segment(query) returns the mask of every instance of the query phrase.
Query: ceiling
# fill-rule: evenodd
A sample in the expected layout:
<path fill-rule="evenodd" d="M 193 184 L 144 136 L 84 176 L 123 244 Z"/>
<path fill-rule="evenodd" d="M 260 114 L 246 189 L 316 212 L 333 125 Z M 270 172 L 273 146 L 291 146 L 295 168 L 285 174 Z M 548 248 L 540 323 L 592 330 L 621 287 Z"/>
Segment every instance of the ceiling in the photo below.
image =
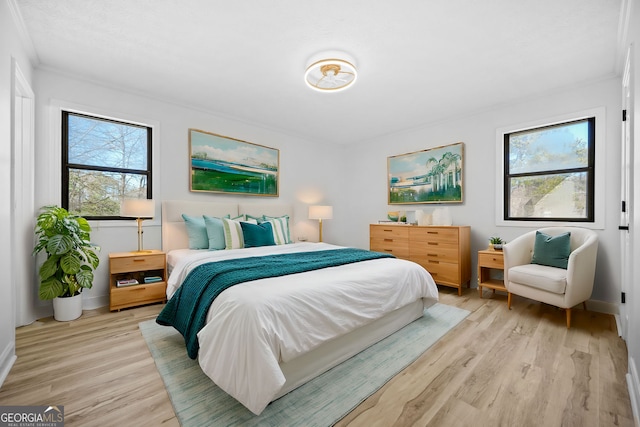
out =
<path fill-rule="evenodd" d="M 348 1 L 254 0 L 231 1 L 209 0 L 12 0 L 22 17 L 37 66 L 174 103 L 185 105 L 318 142 L 344 144 L 358 142 L 512 102 L 562 88 L 579 85 L 616 75 L 619 60 L 618 37 L 622 0 L 410 0 L 390 1 L 352 0 Z M 303 75 L 309 58 L 324 50 L 341 50 L 354 57 L 359 73 L 356 84 L 339 93 L 320 93 L 305 86 Z"/>

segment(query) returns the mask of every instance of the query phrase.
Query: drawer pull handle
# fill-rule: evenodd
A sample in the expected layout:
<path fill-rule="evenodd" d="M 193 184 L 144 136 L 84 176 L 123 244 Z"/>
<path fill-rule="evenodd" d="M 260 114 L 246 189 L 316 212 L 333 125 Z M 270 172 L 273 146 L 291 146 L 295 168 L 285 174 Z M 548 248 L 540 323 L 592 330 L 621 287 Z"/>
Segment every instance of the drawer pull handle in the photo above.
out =
<path fill-rule="evenodd" d="M 430 260 L 427 262 L 435 264 L 439 264 L 439 261 Z"/>
<path fill-rule="evenodd" d="M 431 256 L 436 257 L 438 256 L 438 254 L 428 253 L 427 256 Z"/>
<path fill-rule="evenodd" d="M 427 234 L 438 234 L 438 232 L 436 231 L 427 231 Z"/>
<path fill-rule="evenodd" d="M 389 229 L 385 229 L 382 231 L 387 232 L 391 232 L 394 230 Z"/>
<path fill-rule="evenodd" d="M 435 242 L 429 242 L 426 244 L 430 245 L 434 245 L 436 246 L 440 243 Z"/>
<path fill-rule="evenodd" d="M 384 241 L 387 242 L 393 242 L 393 239 L 391 239 L 385 238 Z"/>
<path fill-rule="evenodd" d="M 144 258 L 140 259 L 135 259 L 134 257 L 133 261 L 136 262 L 145 262 L 145 259 Z"/>
<path fill-rule="evenodd" d="M 393 250 L 391 249 L 384 249 L 385 252 L 393 252 Z"/>

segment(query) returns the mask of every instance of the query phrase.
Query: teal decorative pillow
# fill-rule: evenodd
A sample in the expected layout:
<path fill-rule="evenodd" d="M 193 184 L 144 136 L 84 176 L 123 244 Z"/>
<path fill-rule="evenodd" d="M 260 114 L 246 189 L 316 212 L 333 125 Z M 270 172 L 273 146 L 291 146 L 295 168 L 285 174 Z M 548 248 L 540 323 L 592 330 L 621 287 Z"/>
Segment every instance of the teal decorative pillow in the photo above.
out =
<path fill-rule="evenodd" d="M 273 230 L 274 240 L 277 245 L 293 243 L 290 232 L 289 225 L 289 217 L 290 216 L 286 215 L 281 217 L 274 217 L 264 216 L 264 222 L 268 222 L 272 224 Z"/>
<path fill-rule="evenodd" d="M 209 249 L 209 241 L 204 219 L 201 217 L 196 217 L 182 214 L 182 217 L 185 222 L 189 241 L 189 249 Z"/>
<path fill-rule="evenodd" d="M 556 236 L 550 236 L 537 230 L 535 238 L 533 257 L 531 263 L 536 264 L 560 268 L 567 269 L 568 260 L 570 253 L 570 231 Z"/>
<path fill-rule="evenodd" d="M 220 218 L 203 215 L 204 222 L 208 239 L 208 250 L 220 250 L 225 249 L 226 245 L 225 238 L 223 222 Z"/>
<path fill-rule="evenodd" d="M 264 222 L 260 224 L 254 224 L 247 222 L 240 222 L 243 234 L 244 244 L 245 247 L 254 247 L 275 245 L 272 226 L 270 222 Z"/>

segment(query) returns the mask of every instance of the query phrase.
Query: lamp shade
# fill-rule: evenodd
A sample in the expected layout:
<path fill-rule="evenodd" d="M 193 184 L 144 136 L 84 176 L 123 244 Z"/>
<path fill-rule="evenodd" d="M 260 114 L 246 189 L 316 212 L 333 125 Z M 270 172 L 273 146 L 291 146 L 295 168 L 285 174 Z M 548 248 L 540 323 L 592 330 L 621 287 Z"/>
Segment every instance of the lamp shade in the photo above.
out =
<path fill-rule="evenodd" d="M 155 204 L 154 200 L 150 199 L 124 199 L 121 204 L 121 208 L 120 215 L 124 217 L 145 218 L 153 218 L 155 214 Z"/>
<path fill-rule="evenodd" d="M 309 207 L 309 219 L 316 219 L 320 220 L 327 219 L 332 219 L 333 215 L 333 206 L 328 206 L 316 205 Z"/>

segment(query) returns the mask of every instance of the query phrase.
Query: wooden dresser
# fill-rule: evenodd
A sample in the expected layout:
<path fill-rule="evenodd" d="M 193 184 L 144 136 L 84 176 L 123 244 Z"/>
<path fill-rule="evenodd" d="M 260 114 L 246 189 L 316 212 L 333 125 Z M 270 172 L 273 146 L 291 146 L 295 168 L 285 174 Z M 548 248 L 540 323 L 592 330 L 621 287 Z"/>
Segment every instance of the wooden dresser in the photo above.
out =
<path fill-rule="evenodd" d="M 374 251 L 390 253 L 399 258 L 411 260 L 423 266 L 432 276 L 437 284 L 457 288 L 460 296 L 464 285 L 470 286 L 471 273 L 470 226 L 411 226 L 376 224 L 370 224 L 370 250 Z"/>

